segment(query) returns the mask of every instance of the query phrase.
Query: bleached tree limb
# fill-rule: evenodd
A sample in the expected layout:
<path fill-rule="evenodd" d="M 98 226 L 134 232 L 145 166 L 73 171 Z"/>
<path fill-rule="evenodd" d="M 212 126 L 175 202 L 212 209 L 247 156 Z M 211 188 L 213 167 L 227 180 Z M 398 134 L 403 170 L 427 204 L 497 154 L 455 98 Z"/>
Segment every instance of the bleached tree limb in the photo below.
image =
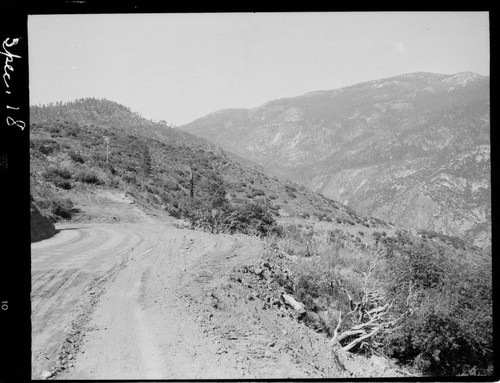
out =
<path fill-rule="evenodd" d="M 341 334 L 337 337 L 337 341 L 340 342 L 347 338 L 351 336 L 357 335 L 366 334 L 365 330 L 361 329 L 357 330 L 352 330 L 346 331 Z"/>
<path fill-rule="evenodd" d="M 340 327 L 342 320 L 342 313 L 340 310 L 339 315 L 339 317 L 337 325 L 334 331 L 333 338 L 332 336 L 331 342 L 334 343 L 338 341 L 337 339 L 338 337 L 338 331 Z"/>
<path fill-rule="evenodd" d="M 376 334 L 379 330 L 380 332 L 381 327 L 377 327 L 377 328 L 368 334 L 365 335 L 353 341 L 346 346 L 342 347 L 345 351 L 349 351 L 353 348 L 360 343 Z"/>

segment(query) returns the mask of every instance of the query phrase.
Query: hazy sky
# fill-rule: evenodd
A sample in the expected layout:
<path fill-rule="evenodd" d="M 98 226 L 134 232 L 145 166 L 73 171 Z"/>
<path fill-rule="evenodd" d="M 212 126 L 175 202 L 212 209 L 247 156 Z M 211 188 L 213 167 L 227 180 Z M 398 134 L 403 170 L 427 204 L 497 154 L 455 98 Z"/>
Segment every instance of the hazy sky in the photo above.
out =
<path fill-rule="evenodd" d="M 489 75 L 489 17 L 487 12 L 371 12 L 321 13 L 146 14 L 86 15 L 35 15 L 29 17 L 28 25 L 31 104 L 73 100 L 84 97 L 106 98 L 129 107 L 148 119 L 161 120 L 180 125 L 217 110 L 232 107 L 253 107 L 277 98 L 297 96 L 311 91 L 333 89 L 357 83 L 401 74 L 421 71 L 448 74 L 466 71 Z"/>

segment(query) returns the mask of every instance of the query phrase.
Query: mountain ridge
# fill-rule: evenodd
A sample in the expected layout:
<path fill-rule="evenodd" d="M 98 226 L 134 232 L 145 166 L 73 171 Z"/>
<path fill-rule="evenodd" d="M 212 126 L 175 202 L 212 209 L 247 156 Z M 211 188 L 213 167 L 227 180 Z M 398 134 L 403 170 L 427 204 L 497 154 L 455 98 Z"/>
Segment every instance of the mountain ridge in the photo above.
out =
<path fill-rule="evenodd" d="M 440 196 L 432 196 L 434 180 L 427 179 L 422 169 L 427 167 L 427 172 L 441 168 L 457 154 L 490 145 L 489 88 L 489 77 L 469 72 L 450 74 L 437 74 L 425 72 L 416 72 L 356 84 L 336 89 L 310 92 L 300 96 L 272 100 L 252 109 L 227 109 L 215 112 L 179 128 L 209 140 L 223 148 L 262 165 L 269 174 L 277 174 L 300 183 L 331 198 L 350 204 L 360 212 L 398 223 L 404 223 L 405 227 L 417 229 L 437 229 L 451 235 L 467 235 L 469 240 L 488 246 L 489 229 L 483 230 L 476 241 L 467 220 L 473 220 L 478 227 L 489 226 L 489 218 L 475 219 L 467 212 L 475 208 L 469 200 L 470 193 L 464 189 L 460 195 L 442 191 Z M 397 196 L 406 205 L 421 192 L 438 205 L 427 205 L 425 215 L 433 218 L 421 219 L 418 226 L 409 224 L 405 213 L 391 214 L 379 206 L 379 200 L 392 189 L 401 189 L 404 178 L 394 184 L 388 177 L 384 190 L 373 172 L 363 185 L 347 185 L 349 178 L 360 172 L 356 169 L 377 165 L 409 174 L 420 168 L 421 182 L 429 186 L 426 190 L 406 191 L 407 196 Z M 364 189 L 380 190 L 357 198 L 346 196 Z M 462 207 L 452 211 L 446 206 L 449 197 Z M 487 212 L 491 208 L 487 191 L 482 202 Z M 490 164 L 483 161 L 481 175 L 489 174 Z M 329 187 L 333 182 L 339 183 L 338 188 Z M 406 207 L 400 211 L 411 211 Z M 435 168 L 428 168 L 430 162 Z M 468 177 L 474 178 L 473 171 Z"/>

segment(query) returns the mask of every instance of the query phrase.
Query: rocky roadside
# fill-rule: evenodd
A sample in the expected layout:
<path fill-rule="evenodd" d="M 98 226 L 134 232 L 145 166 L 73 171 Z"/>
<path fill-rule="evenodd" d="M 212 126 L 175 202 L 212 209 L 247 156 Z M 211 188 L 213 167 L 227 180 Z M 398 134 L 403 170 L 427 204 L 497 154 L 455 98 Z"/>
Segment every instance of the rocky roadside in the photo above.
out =
<path fill-rule="evenodd" d="M 234 256 L 245 262 L 235 262 L 234 266 L 213 276 L 210 284 L 204 284 L 203 289 L 193 283 L 183 296 L 188 309 L 205 332 L 214 334 L 218 348 L 217 354 L 229 353 L 235 355 L 244 377 L 259 378 L 341 378 L 364 377 L 400 377 L 409 375 L 399 369 L 393 362 L 381 357 L 374 356 L 370 358 L 351 354 L 332 344 L 328 338 L 306 326 L 301 320 L 305 310 L 290 305 L 286 292 L 277 280 L 290 278 L 293 261 L 276 248 L 271 249 L 264 245 L 265 250 L 260 257 L 244 256 L 236 250 Z"/>
<path fill-rule="evenodd" d="M 302 319 L 304 311 L 300 306 L 294 308 L 286 292 L 278 281 L 290 278 L 294 261 L 276 248 L 272 248 L 258 239 L 240 235 L 231 236 L 221 235 L 213 240 L 213 246 L 207 246 L 211 235 L 203 233 L 181 237 L 175 232 L 168 250 L 179 259 L 159 258 L 165 261 L 164 265 L 159 264 L 155 274 L 144 274 L 148 305 L 157 305 L 167 294 L 167 310 L 174 311 L 177 317 L 192 321 L 197 330 L 188 336 L 173 339 L 189 343 L 178 345 L 192 354 L 193 362 L 213 363 L 217 366 L 214 370 L 232 377 L 254 379 L 384 377 L 398 377 L 405 376 L 386 360 L 378 357 L 367 358 L 347 353 L 331 343 L 327 337 L 306 326 Z M 75 363 L 75 359 L 84 351 L 82 346 L 88 331 L 94 331 L 88 321 L 105 288 L 125 265 L 120 263 L 100 278 L 96 278 L 82 295 L 81 304 L 74 309 L 72 321 L 66 330 L 64 341 L 50 370 L 43 371 L 39 378 L 46 379 L 62 379 Z M 168 280 L 176 280 L 175 285 L 164 284 L 173 290 L 165 294 L 159 287 Z M 202 342 L 207 342 L 211 347 L 203 347 Z M 192 261 L 185 261 L 193 256 Z"/>

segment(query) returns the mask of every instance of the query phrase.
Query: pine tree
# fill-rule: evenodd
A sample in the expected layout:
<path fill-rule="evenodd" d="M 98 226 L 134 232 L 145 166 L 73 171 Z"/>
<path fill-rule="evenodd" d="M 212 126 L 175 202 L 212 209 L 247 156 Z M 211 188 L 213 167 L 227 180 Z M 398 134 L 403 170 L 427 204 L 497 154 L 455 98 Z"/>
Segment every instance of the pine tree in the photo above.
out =
<path fill-rule="evenodd" d="M 194 177 L 191 167 L 190 169 L 190 197 L 193 198 L 194 196 Z"/>

